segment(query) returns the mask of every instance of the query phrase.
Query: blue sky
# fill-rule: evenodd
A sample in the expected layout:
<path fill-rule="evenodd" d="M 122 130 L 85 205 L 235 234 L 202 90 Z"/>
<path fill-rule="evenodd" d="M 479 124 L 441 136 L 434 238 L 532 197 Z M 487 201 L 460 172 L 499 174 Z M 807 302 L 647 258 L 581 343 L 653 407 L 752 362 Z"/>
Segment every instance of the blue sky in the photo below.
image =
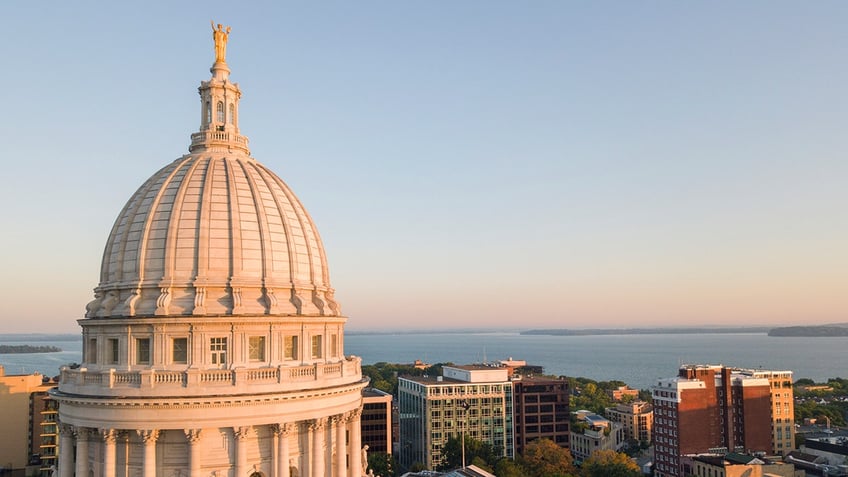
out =
<path fill-rule="evenodd" d="M 317 223 L 328 252 L 333 283 L 351 329 L 450 327 L 567 327 L 848 322 L 848 161 L 848 62 L 848 4 L 837 2 L 477 2 L 266 2 L 234 8 L 232 2 L 87 3 L 6 2 L 0 8 L 4 24 L 3 139 L 0 151 L 3 169 L 0 299 L 3 331 L 75 331 L 97 280 L 105 237 L 124 202 L 149 175 L 184 153 L 199 122 L 197 87 L 214 59 L 209 19 L 232 26 L 227 61 L 243 92 L 240 130 L 251 138 L 251 152 L 292 186 Z"/>

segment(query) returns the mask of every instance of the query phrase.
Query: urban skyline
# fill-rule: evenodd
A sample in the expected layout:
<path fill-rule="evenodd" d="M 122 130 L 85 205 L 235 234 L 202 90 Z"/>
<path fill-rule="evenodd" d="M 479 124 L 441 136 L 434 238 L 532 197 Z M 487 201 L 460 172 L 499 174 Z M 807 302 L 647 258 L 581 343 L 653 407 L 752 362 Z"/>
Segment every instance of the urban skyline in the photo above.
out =
<path fill-rule="evenodd" d="M 465 326 L 526 326 L 562 327 L 827 323 L 846 320 L 843 297 L 848 293 L 848 256 L 839 253 L 848 235 L 845 147 L 844 34 L 847 6 L 833 2 L 802 6 L 792 3 L 672 5 L 538 3 L 531 7 L 489 2 L 454 5 L 333 4 L 329 7 L 289 4 L 232 11 L 230 4 L 212 3 L 204 13 L 185 5 L 122 6 L 4 5 L 0 10 L 8 22 L 7 85 L 4 164 L 9 179 L 2 191 L 8 228 L 2 239 L 4 332 L 74 332 L 96 285 L 103 246 L 119 207 L 149 172 L 186 152 L 189 135 L 197 129 L 196 79 L 211 61 L 207 16 L 234 26 L 229 55 L 234 80 L 245 90 L 242 127 L 255 157 L 279 173 L 308 207 L 325 241 L 338 299 L 351 329 Z"/>

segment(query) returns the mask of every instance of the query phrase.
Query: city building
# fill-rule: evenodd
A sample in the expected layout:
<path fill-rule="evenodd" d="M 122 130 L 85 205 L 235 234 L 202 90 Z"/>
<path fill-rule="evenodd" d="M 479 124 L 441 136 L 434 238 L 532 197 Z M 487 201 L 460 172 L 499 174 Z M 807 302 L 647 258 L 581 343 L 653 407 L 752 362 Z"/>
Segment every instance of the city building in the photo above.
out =
<path fill-rule="evenodd" d="M 347 320 L 334 298 L 325 251 L 315 225 L 301 202 L 281 179 L 250 155 L 247 138 L 239 131 L 241 88 L 231 81 L 225 54 L 230 29 L 212 27 L 216 55 L 209 80 L 199 83 L 199 131 L 191 134 L 189 152 L 168 163 L 143 183 L 121 210 L 106 242 L 99 282 L 82 320 L 83 356 L 80 368 L 62 367 L 59 386 L 50 393 L 59 404 L 60 438 L 58 476 L 129 476 L 358 477 L 362 476 L 361 422 L 363 378 L 359 358 L 344 355 L 344 326 Z M 154 75 L 145 92 L 155 102 L 156 84 L 168 75 Z M 103 150 L 103 158 L 111 158 L 122 151 Z M 156 132 L 148 128 L 138 137 L 153 138 Z"/>
<path fill-rule="evenodd" d="M 629 388 L 627 385 L 623 385 L 607 392 L 614 401 L 621 401 L 626 398 L 638 399 L 639 394 L 639 390 Z"/>
<path fill-rule="evenodd" d="M 660 477 L 677 477 L 685 474 L 682 456 L 709 452 L 725 453 L 729 452 L 768 453 L 772 451 L 771 387 L 768 379 L 722 366 L 700 365 L 686 365 L 681 367 L 677 377 L 659 380 L 652 390 L 654 413 L 653 439 L 655 447 L 655 476 Z"/>
<path fill-rule="evenodd" d="M 758 378 L 768 379 L 771 390 L 772 440 L 772 453 L 776 455 L 784 455 L 791 451 L 795 448 L 794 416 L 794 402 L 793 371 L 744 370 L 738 372 Z"/>
<path fill-rule="evenodd" d="M 514 398 L 515 452 L 519 455 L 523 455 L 525 446 L 535 439 L 546 438 L 565 448 L 569 448 L 569 423 L 570 419 L 569 396 L 568 380 L 536 377 L 521 377 L 513 380 Z"/>
<path fill-rule="evenodd" d="M 460 438 L 465 435 L 491 444 L 498 455 L 514 458 L 513 409 L 513 384 L 508 378 L 507 368 L 479 365 L 467 366 L 443 366 L 443 376 L 403 376 L 398 379 L 398 393 L 400 424 L 400 444 L 398 460 L 401 467 L 409 470 L 416 462 L 434 470 L 443 463 L 442 448 L 451 437 Z"/>
<path fill-rule="evenodd" d="M 393 414 L 392 409 L 393 402 L 392 395 L 374 388 L 364 388 L 363 393 L 363 408 L 361 418 L 361 443 L 369 447 L 368 452 L 375 453 L 392 454 L 392 444 L 393 440 L 392 427 Z"/>
<path fill-rule="evenodd" d="M 42 476 L 49 477 L 53 470 L 58 464 L 58 448 L 59 442 L 58 423 L 58 402 L 49 397 L 48 390 L 44 390 L 33 393 L 30 398 L 31 432 L 31 452 L 33 456 L 38 456 L 40 460 L 40 471 Z M 56 383 L 52 383 L 50 388 L 55 387 Z"/>
<path fill-rule="evenodd" d="M 637 441 L 650 443 L 652 438 L 651 433 L 653 425 L 653 406 L 649 403 L 642 401 L 635 401 L 628 403 L 619 403 L 615 407 L 605 408 L 605 415 L 610 421 L 620 423 L 623 427 L 625 439 L 632 439 Z"/>
<path fill-rule="evenodd" d="M 622 425 L 611 421 L 603 417 L 585 410 L 575 412 L 578 424 L 571 430 L 570 441 L 570 450 L 574 459 L 579 461 L 588 458 L 592 453 L 602 450 L 618 451 L 625 443 L 624 431 Z"/>
<path fill-rule="evenodd" d="M 796 470 L 794 464 L 747 455 L 732 453 L 722 455 L 700 455 L 692 457 L 692 476 L 699 477 L 804 477 L 806 473 L 802 470 Z"/>
<path fill-rule="evenodd" d="M 18 375 L 6 374 L 4 366 L 0 365 L 0 420 L 3 432 L 0 432 L 0 475 L 4 472 L 18 472 L 29 476 L 33 470 L 41 468 L 41 439 L 42 419 L 40 397 L 48 390 L 56 385 L 39 373 Z M 55 448 L 43 451 L 55 453 Z"/>

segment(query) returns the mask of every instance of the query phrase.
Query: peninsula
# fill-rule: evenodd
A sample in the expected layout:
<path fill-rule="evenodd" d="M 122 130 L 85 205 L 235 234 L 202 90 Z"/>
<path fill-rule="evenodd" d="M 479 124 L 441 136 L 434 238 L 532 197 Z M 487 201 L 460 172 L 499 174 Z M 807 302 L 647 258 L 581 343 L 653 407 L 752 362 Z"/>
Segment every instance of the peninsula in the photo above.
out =
<path fill-rule="evenodd" d="M 16 354 L 39 353 L 44 353 L 61 352 L 62 349 L 54 346 L 50 346 L 14 345 L 0 345 L 0 354 Z"/>

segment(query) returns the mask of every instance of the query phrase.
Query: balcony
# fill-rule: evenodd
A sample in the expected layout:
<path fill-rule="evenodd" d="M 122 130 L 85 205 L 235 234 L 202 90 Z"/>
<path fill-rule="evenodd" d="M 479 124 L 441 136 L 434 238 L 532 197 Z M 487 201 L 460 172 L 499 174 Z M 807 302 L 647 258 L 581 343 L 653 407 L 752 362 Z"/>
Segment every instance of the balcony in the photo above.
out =
<path fill-rule="evenodd" d="M 284 392 L 316 389 L 356 382 L 362 379 L 361 370 L 361 357 L 350 357 L 343 361 L 328 363 L 318 363 L 296 366 L 282 366 L 259 368 L 165 370 L 148 369 L 132 371 L 120 371 L 113 369 L 98 370 L 62 368 L 59 389 L 63 393 L 94 396 L 151 397 L 186 397 L 212 394 L 221 395 L 268 392 Z"/>

